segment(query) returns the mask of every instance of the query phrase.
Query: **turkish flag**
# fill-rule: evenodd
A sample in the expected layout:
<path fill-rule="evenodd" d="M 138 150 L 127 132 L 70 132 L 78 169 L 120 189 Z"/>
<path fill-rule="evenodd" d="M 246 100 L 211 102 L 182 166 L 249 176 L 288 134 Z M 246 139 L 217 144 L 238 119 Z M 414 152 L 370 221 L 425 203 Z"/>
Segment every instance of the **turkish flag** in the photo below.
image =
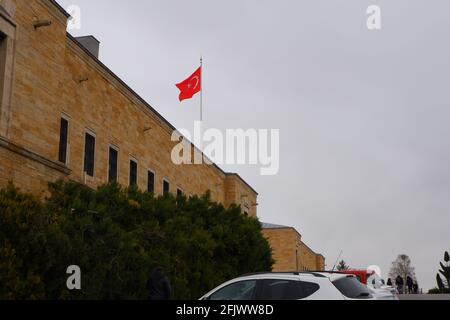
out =
<path fill-rule="evenodd" d="M 199 67 L 191 76 L 182 82 L 176 85 L 180 91 L 179 99 L 181 103 L 181 101 L 192 98 L 195 94 L 201 91 L 201 67 Z"/>

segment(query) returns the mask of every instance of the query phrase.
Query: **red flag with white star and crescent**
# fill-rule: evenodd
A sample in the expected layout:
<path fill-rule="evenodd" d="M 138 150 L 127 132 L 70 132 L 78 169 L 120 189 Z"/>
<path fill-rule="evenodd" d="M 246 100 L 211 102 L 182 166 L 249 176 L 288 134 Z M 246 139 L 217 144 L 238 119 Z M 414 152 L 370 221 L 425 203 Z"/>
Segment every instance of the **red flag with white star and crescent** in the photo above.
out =
<path fill-rule="evenodd" d="M 191 76 L 182 82 L 176 85 L 180 92 L 179 98 L 180 102 L 187 99 L 191 99 L 194 95 L 201 91 L 201 84 L 202 86 L 201 75 L 202 67 L 199 67 Z"/>

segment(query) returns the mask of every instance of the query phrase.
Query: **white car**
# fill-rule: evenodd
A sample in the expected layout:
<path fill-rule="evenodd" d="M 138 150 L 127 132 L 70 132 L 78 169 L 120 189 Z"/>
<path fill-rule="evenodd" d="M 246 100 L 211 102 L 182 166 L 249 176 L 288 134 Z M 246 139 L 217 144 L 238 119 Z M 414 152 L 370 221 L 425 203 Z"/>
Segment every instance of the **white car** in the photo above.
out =
<path fill-rule="evenodd" d="M 371 300 L 375 299 L 372 293 L 367 287 L 360 283 L 355 276 L 329 272 L 291 272 L 287 273 L 258 273 L 243 276 L 227 282 L 221 285 L 203 296 L 200 300 Z"/>
<path fill-rule="evenodd" d="M 368 286 L 368 288 L 371 292 L 372 296 L 377 300 L 399 300 L 399 299 L 398 295 L 387 288 L 382 288 L 378 289 Z"/>

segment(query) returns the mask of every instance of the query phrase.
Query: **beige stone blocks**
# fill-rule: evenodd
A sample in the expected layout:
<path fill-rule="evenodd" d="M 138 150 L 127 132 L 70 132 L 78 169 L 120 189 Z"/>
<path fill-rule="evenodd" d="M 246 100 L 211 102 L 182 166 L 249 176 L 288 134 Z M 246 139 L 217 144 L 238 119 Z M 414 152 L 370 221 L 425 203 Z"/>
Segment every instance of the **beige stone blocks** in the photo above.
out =
<path fill-rule="evenodd" d="M 10 94 L 10 103 L 7 111 L 3 106 L 1 111 L 9 113 L 8 124 L 2 122 L 1 137 L 9 142 L 45 159 L 44 163 L 54 163 L 58 162 L 60 119 L 62 115 L 69 120 L 68 142 L 69 146 L 68 160 L 65 164 L 67 175 L 54 172 L 43 164 L 22 156 L 7 149 L 1 150 L 2 160 L 0 175 L 0 187 L 10 180 L 25 190 L 41 194 L 48 181 L 61 177 L 86 184 L 94 188 L 107 182 L 109 146 L 113 146 L 119 151 L 118 166 L 118 181 L 123 185 L 128 186 L 130 158 L 138 162 L 138 187 L 147 191 L 147 171 L 155 172 L 155 193 L 162 194 L 163 179 L 170 181 L 170 191 L 175 194 L 178 187 L 186 194 L 202 194 L 209 190 L 213 199 L 228 206 L 234 203 L 242 206 L 243 210 L 252 216 L 256 216 L 257 193 L 237 175 L 229 175 L 214 166 L 206 165 L 174 165 L 171 160 L 171 152 L 175 142 L 171 141 L 172 127 L 107 68 L 91 57 L 70 37 L 66 35 L 66 16 L 49 0 L 38 0 L 16 1 L 1 1 L 15 10 L 11 18 L 16 26 L 15 37 L 11 38 L 14 48 Z M 95 159 L 94 178 L 84 175 L 84 147 L 86 131 L 95 136 Z M 53 23 L 49 26 L 34 29 L 34 21 L 48 19 Z"/>
<path fill-rule="evenodd" d="M 272 249 L 272 255 L 275 262 L 272 270 L 278 272 L 295 271 L 322 271 L 325 267 L 325 262 L 323 256 L 317 254 L 313 251 L 304 243 L 303 244 L 301 236 L 294 228 L 286 227 L 281 228 L 263 229 L 263 234 L 269 242 Z"/>

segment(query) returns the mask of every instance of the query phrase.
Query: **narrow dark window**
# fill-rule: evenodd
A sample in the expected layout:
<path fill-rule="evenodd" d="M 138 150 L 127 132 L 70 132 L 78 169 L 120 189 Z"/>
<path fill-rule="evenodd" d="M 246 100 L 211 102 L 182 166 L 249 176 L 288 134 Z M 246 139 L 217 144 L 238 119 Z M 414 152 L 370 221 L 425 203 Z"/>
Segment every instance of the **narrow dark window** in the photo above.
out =
<path fill-rule="evenodd" d="M 61 118 L 60 125 L 60 133 L 59 154 L 59 162 L 66 164 L 67 162 L 67 157 L 68 137 L 68 128 L 69 124 L 67 120 L 63 118 Z"/>
<path fill-rule="evenodd" d="M 150 193 L 154 193 L 155 189 L 154 191 L 155 174 L 153 172 L 149 171 L 148 170 L 148 174 L 147 191 Z"/>
<path fill-rule="evenodd" d="M 7 43 L 8 39 L 6 35 L 4 33 L 0 32 L 0 76 L 1 74 L 0 81 L 0 111 L 2 106 L 1 99 L 2 101 L 3 97 L 4 93 L 3 93 L 5 81 L 5 77 L 4 77 L 6 69 L 7 61 L 7 53 L 8 55 L 7 48 Z M 1 113 L 0 116 L 1 118 Z"/>
<path fill-rule="evenodd" d="M 109 157 L 108 176 L 108 182 L 112 183 L 113 182 L 117 182 L 118 168 L 118 151 L 110 146 L 109 151 Z"/>
<path fill-rule="evenodd" d="M 164 195 L 169 194 L 170 190 L 170 185 L 168 181 L 166 180 L 164 180 L 163 183 L 163 193 Z"/>
<path fill-rule="evenodd" d="M 183 191 L 179 188 L 177 188 L 177 196 L 182 196 L 183 195 Z"/>
<path fill-rule="evenodd" d="M 88 175 L 92 177 L 94 176 L 95 151 L 95 137 L 87 133 L 85 135 L 85 149 L 84 168 L 84 172 Z"/>
<path fill-rule="evenodd" d="M 137 185 L 137 162 L 133 160 L 130 160 L 130 167 L 129 184 L 130 186 Z"/>

